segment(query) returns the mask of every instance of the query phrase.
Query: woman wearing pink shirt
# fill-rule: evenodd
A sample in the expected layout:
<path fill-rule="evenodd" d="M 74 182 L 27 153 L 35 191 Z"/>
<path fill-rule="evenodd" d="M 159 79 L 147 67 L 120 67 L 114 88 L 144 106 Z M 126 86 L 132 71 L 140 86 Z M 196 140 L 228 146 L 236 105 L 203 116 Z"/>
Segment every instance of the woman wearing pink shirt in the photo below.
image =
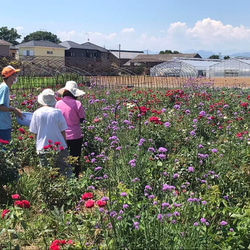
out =
<path fill-rule="evenodd" d="M 84 95 L 86 93 L 83 91 L 78 89 L 77 83 L 73 81 L 67 81 L 65 87 L 59 90 L 58 93 L 62 95 L 63 98 L 56 103 L 55 108 L 60 109 L 66 121 L 68 127 L 65 131 L 67 145 L 71 156 L 78 157 L 78 164 L 74 165 L 75 171 L 75 175 L 78 179 L 80 170 L 80 161 L 81 151 L 83 140 L 81 128 L 80 124 L 82 123 L 85 118 L 85 113 L 81 102 L 77 100 L 77 97 Z"/>

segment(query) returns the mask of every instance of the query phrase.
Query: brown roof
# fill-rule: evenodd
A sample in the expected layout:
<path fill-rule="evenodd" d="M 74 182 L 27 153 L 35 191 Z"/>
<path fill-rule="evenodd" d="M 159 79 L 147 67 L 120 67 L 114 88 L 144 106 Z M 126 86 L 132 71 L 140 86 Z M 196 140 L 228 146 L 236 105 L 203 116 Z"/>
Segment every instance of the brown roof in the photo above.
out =
<path fill-rule="evenodd" d="M 0 45 L 8 45 L 8 46 L 12 45 L 12 44 L 6 41 L 0 39 Z"/>
<path fill-rule="evenodd" d="M 137 55 L 134 59 L 130 60 L 130 63 L 138 63 L 155 62 L 163 62 L 171 60 L 176 57 L 193 58 L 201 58 L 201 56 L 199 54 L 195 53 L 191 54 L 153 54 L 147 55 L 143 54 Z"/>

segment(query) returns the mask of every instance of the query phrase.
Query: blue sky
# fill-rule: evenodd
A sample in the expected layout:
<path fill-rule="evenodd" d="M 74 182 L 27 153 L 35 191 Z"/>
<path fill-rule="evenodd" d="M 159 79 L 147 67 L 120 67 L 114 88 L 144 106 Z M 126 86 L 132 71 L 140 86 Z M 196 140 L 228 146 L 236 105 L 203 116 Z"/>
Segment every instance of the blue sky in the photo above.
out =
<path fill-rule="evenodd" d="M 88 40 L 93 43 L 108 49 L 118 49 L 120 43 L 121 49 L 128 50 L 148 50 L 153 52 L 157 52 L 168 49 L 183 52 L 189 52 L 192 50 L 205 50 L 223 54 L 237 52 L 243 52 L 250 51 L 250 0 L 244 0 L 237 1 L 227 0 L 212 0 L 208 1 L 196 0 L 128 0 L 124 1 L 116 0 L 75 0 L 69 1 L 61 0 L 25 1 L 13 1 L 13 7 L 9 7 L 10 3 L 6 2 L 2 4 L 0 17 L 0 27 L 6 26 L 9 28 L 15 28 L 19 34 L 23 37 L 33 32 L 41 30 L 47 31 L 57 35 L 61 41 L 70 40 L 79 43 L 83 43 Z"/>

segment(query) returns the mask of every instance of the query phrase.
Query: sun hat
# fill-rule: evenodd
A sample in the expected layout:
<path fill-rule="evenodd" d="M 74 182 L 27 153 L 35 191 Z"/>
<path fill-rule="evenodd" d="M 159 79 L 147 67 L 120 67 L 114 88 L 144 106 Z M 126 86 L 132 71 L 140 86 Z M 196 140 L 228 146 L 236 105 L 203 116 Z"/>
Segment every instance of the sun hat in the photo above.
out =
<path fill-rule="evenodd" d="M 20 71 L 20 69 L 15 69 L 13 66 L 9 65 L 5 67 L 4 67 L 1 73 L 2 77 L 5 78 L 9 77 L 10 76 L 15 73 Z"/>
<path fill-rule="evenodd" d="M 53 90 L 49 89 L 46 89 L 42 91 L 43 92 L 38 95 L 38 102 L 43 105 L 52 106 L 54 106 L 56 103 L 55 94 Z"/>
<path fill-rule="evenodd" d="M 76 97 L 80 96 L 85 94 L 85 92 L 81 90 L 78 89 L 78 86 L 76 82 L 74 81 L 67 81 L 65 87 L 60 89 L 60 90 L 57 91 L 61 96 L 65 90 L 67 90 L 73 95 Z"/>

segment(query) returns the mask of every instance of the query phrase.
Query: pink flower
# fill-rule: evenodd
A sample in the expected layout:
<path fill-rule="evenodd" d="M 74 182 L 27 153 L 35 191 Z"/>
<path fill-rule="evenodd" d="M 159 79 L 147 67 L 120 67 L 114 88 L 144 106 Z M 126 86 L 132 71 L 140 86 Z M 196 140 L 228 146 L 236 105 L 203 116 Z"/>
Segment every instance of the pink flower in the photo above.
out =
<path fill-rule="evenodd" d="M 94 206 L 95 202 L 94 200 L 90 199 L 85 202 L 85 207 L 88 208 L 92 208 Z"/>
<path fill-rule="evenodd" d="M 99 201 L 96 201 L 97 206 L 100 207 L 104 207 L 106 204 L 106 202 L 101 200 L 97 200 Z"/>
<path fill-rule="evenodd" d="M 82 200 L 92 199 L 93 198 L 93 194 L 91 192 L 88 192 L 84 193 L 81 197 Z"/>
<path fill-rule="evenodd" d="M 11 195 L 12 199 L 16 200 L 21 198 L 19 194 L 15 194 Z"/>

